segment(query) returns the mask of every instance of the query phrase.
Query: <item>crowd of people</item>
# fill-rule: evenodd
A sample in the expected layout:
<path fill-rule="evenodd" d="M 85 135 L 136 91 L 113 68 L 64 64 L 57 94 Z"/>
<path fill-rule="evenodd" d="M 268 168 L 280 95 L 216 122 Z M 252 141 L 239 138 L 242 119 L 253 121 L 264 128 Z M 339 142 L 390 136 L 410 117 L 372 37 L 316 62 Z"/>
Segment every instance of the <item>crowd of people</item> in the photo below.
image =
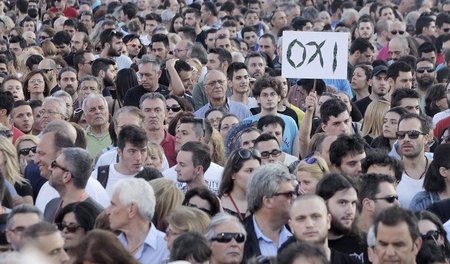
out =
<path fill-rule="evenodd" d="M 449 263 L 450 253 L 450 146 L 450 2 L 427 0 L 346 0 L 220 0 L 214 1 L 182 0 L 46 0 L 0 0 L 0 263 L 191 263 L 231 264 L 250 263 Z M 348 54 L 347 79 L 297 79 L 283 77 L 283 37 L 291 31 L 348 32 Z"/>

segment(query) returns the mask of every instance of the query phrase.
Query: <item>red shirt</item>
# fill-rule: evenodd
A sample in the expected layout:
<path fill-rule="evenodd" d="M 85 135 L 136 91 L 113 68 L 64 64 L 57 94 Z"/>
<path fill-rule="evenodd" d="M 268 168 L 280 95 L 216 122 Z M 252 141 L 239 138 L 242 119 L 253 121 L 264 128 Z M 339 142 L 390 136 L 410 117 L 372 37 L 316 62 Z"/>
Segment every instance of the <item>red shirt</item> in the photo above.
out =
<path fill-rule="evenodd" d="M 166 157 L 169 164 L 169 168 L 177 164 L 176 159 L 177 155 L 175 151 L 175 137 L 170 134 L 166 131 L 163 132 L 165 132 L 165 136 L 162 142 L 161 141 L 161 146 L 163 149 Z"/>
<path fill-rule="evenodd" d="M 78 14 L 78 12 L 75 8 L 69 7 L 65 7 L 65 8 L 63 12 L 64 16 L 68 17 L 69 18 L 77 18 Z M 59 10 L 55 7 L 53 7 L 48 10 L 48 11 L 53 13 L 57 13 Z"/>

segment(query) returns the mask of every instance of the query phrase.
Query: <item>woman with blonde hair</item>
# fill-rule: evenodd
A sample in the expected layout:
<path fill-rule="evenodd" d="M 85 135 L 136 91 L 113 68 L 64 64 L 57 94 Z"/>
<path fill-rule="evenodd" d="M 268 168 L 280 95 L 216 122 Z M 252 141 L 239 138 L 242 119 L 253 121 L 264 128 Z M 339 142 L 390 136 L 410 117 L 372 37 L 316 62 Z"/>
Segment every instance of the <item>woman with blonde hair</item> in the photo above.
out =
<path fill-rule="evenodd" d="M 203 234 L 206 228 L 210 221 L 209 216 L 204 212 L 197 208 L 190 207 L 184 206 L 180 206 L 176 208 L 168 215 L 167 220 L 168 226 L 166 230 L 166 234 L 165 239 L 167 242 L 168 249 L 171 250 L 174 240 L 182 234 L 188 232 L 197 232 Z"/>
<path fill-rule="evenodd" d="M 172 180 L 164 178 L 159 178 L 149 182 L 153 189 L 155 194 L 156 200 L 155 212 L 152 221 L 155 225 L 157 229 L 164 232 L 167 227 L 167 216 L 171 213 L 173 209 L 181 205 L 184 199 L 184 194 L 175 184 Z"/>
<path fill-rule="evenodd" d="M 14 206 L 24 203 L 33 204 L 32 191 L 31 186 L 26 179 L 21 176 L 18 158 L 15 146 L 6 138 L 0 135 L 0 171 L 5 179 L 7 181 L 14 186 L 18 196 L 16 197 L 13 196 L 14 200 Z"/>
<path fill-rule="evenodd" d="M 219 132 L 215 129 L 213 129 L 213 131 L 211 135 L 211 139 L 208 145 L 209 145 L 212 154 L 211 157 L 211 161 L 222 166 L 224 165 L 225 161 L 225 151 L 224 140 Z"/>
<path fill-rule="evenodd" d="M 20 169 L 20 171 L 23 175 L 25 167 L 33 160 L 36 152 L 36 148 L 39 142 L 39 138 L 33 135 L 23 135 L 16 140 L 15 145 L 17 153 Z"/>
<path fill-rule="evenodd" d="M 362 133 L 367 143 L 371 144 L 372 140 L 378 136 L 382 135 L 383 131 L 383 125 L 384 115 L 389 111 L 390 107 L 390 103 L 386 100 L 380 99 L 382 100 L 376 100 L 371 102 L 367 108 L 364 117 L 364 121 L 362 129 Z"/>
<path fill-rule="evenodd" d="M 52 56 L 58 55 L 57 54 L 58 51 L 56 47 L 50 39 L 46 39 L 48 40 L 44 40 L 40 45 L 42 49 L 43 53 L 45 57 Z"/>
<path fill-rule="evenodd" d="M 297 179 L 300 185 L 299 188 L 299 192 L 302 194 L 311 193 L 315 193 L 316 186 L 319 181 L 323 178 L 323 176 L 329 172 L 328 166 L 326 162 L 323 158 L 316 156 L 312 156 L 308 158 L 301 161 L 300 162 L 297 167 Z"/>
<path fill-rule="evenodd" d="M 148 155 L 144 165 L 146 167 L 151 167 L 156 169 L 160 171 L 162 171 L 164 155 L 164 151 L 160 145 L 153 142 L 149 142 L 147 147 L 147 151 Z"/>

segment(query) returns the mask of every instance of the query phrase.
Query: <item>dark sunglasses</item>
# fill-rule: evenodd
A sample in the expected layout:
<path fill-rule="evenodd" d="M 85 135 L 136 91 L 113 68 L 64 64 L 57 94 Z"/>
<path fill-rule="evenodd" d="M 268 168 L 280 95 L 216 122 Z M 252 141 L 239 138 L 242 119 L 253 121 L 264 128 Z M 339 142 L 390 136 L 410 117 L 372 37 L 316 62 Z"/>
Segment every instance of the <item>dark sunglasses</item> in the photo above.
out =
<path fill-rule="evenodd" d="M 201 208 L 194 204 L 187 202 L 182 205 L 187 206 L 192 208 L 196 208 L 204 212 L 210 216 L 212 216 L 212 214 L 210 210 L 203 208 Z"/>
<path fill-rule="evenodd" d="M 261 157 L 264 159 L 266 159 L 270 157 L 270 156 L 275 157 L 277 157 L 281 155 L 282 151 L 278 150 L 273 150 L 270 152 L 267 151 L 261 152 Z"/>
<path fill-rule="evenodd" d="M 430 73 L 434 72 L 436 70 L 433 68 L 428 68 L 426 69 L 417 69 L 416 72 L 421 74 L 425 72 Z"/>
<path fill-rule="evenodd" d="M 414 130 L 410 130 L 408 131 L 400 131 L 396 132 L 396 134 L 397 138 L 402 139 L 404 139 L 407 134 L 410 139 L 416 139 L 421 135 L 426 135 L 425 133 L 418 131 Z"/>
<path fill-rule="evenodd" d="M 396 195 L 390 195 L 392 196 L 380 197 L 373 198 L 373 200 L 384 200 L 389 203 L 391 204 L 395 202 L 397 199 L 398 201 L 398 196 Z"/>
<path fill-rule="evenodd" d="M 126 46 L 131 46 L 132 48 L 136 48 L 140 49 L 143 47 L 141 45 L 137 44 L 129 44 Z"/>
<path fill-rule="evenodd" d="M 29 155 L 30 151 L 34 153 L 36 153 L 36 151 L 37 147 L 35 145 L 34 147 L 28 148 L 24 148 L 19 150 L 19 154 L 22 155 Z"/>
<path fill-rule="evenodd" d="M 181 106 L 168 106 L 166 107 L 167 111 L 171 110 L 171 111 L 176 113 L 177 112 L 178 112 L 182 109 Z"/>
<path fill-rule="evenodd" d="M 285 196 L 285 197 L 290 199 L 293 198 L 293 197 L 298 195 L 297 191 L 287 191 L 289 192 L 284 192 L 276 193 L 272 196 Z"/>
<path fill-rule="evenodd" d="M 321 163 L 314 157 L 311 157 L 307 159 L 306 162 L 306 163 L 310 165 L 315 164 L 317 164 L 322 172 L 325 172 L 325 169 Z"/>
<path fill-rule="evenodd" d="M 392 35 L 396 35 L 398 32 L 398 34 L 402 35 L 406 32 L 402 30 L 392 30 L 391 33 Z"/>
<path fill-rule="evenodd" d="M 69 172 L 69 170 L 61 166 L 62 165 L 57 164 L 56 160 L 53 160 L 51 163 L 51 168 L 53 169 L 58 168 L 66 172 Z"/>
<path fill-rule="evenodd" d="M 82 226 L 73 223 L 66 225 L 68 224 L 60 223 L 56 223 L 57 227 L 60 231 L 63 231 L 65 229 L 70 233 L 74 233 Z"/>
<path fill-rule="evenodd" d="M 261 155 L 258 150 L 254 149 L 245 149 L 241 148 L 237 153 L 240 159 L 244 160 L 248 160 L 252 158 L 256 158 L 260 159 L 261 157 Z"/>
<path fill-rule="evenodd" d="M 0 130 L 0 136 L 3 136 L 8 138 L 13 137 L 13 134 L 12 130 Z"/>
<path fill-rule="evenodd" d="M 432 230 L 430 231 L 429 231 L 425 234 L 421 235 L 421 236 L 423 240 L 427 240 L 431 239 L 435 241 L 437 241 L 439 239 L 440 233 L 438 230 Z"/>
<path fill-rule="evenodd" d="M 211 239 L 211 241 L 215 241 L 219 243 L 229 243 L 233 238 L 238 243 L 242 243 L 244 242 L 246 238 L 244 234 L 242 233 L 232 233 L 224 232 L 226 233 L 221 233 L 219 234 L 215 237 Z"/>

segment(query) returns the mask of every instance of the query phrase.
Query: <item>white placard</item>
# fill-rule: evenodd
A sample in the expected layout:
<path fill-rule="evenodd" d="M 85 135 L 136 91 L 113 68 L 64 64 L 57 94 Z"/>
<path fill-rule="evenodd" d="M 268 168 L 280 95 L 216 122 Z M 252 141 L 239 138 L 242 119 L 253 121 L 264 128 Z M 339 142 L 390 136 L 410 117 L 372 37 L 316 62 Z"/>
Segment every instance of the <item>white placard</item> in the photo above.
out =
<path fill-rule="evenodd" d="M 327 79 L 347 79 L 348 48 L 348 41 L 349 33 L 343 32 L 312 32 L 290 31 L 284 31 L 282 39 L 283 44 L 282 57 L 282 76 L 288 78 L 306 78 L 310 79 L 314 78 Z"/>

